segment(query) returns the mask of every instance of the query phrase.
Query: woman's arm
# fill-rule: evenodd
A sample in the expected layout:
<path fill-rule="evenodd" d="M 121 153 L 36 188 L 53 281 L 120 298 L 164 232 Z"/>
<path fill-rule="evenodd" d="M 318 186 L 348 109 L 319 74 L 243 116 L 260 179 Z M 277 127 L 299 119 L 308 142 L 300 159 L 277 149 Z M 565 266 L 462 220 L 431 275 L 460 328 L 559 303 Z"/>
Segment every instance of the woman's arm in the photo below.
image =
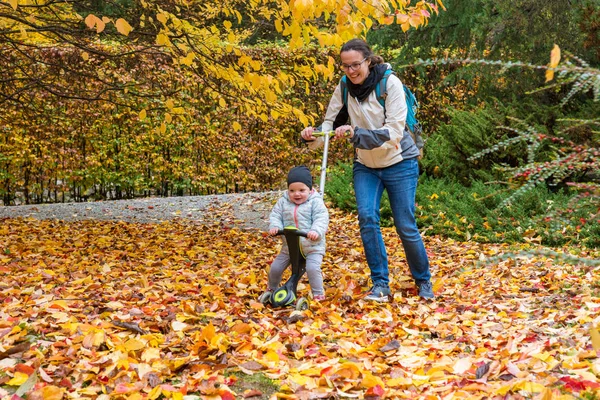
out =
<path fill-rule="evenodd" d="M 354 129 L 354 135 L 351 140 L 355 147 L 361 149 L 369 150 L 381 147 L 392 146 L 400 142 L 403 136 L 407 112 L 407 107 L 403 87 L 401 81 L 394 75 L 390 75 L 387 81 L 387 88 L 385 102 L 385 107 L 381 107 L 374 93 L 369 98 L 370 103 L 367 105 L 356 106 L 362 108 L 359 115 L 364 115 L 364 121 L 356 120 L 357 125 Z"/>

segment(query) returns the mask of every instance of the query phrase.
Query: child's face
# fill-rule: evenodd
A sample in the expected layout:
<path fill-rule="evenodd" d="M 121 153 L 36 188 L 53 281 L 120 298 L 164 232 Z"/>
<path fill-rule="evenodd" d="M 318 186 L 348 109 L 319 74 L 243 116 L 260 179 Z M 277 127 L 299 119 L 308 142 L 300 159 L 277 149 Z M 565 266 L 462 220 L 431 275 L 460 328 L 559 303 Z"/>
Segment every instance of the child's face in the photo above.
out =
<path fill-rule="evenodd" d="M 310 188 L 305 184 L 301 182 L 292 182 L 288 187 L 288 191 L 289 197 L 293 203 L 298 205 L 303 203 L 307 200 L 310 193 Z"/>

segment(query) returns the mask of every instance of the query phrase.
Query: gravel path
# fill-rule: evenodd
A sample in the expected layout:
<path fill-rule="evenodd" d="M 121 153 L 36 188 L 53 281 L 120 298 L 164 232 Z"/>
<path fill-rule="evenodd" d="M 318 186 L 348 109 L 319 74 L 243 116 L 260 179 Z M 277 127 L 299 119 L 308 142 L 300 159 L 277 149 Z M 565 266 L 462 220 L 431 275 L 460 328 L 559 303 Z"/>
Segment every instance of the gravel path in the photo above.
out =
<path fill-rule="evenodd" d="M 282 192 L 268 192 L 198 196 L 174 197 L 164 198 L 160 197 L 126 200 L 73 203 L 44 204 L 12 206 L 0 206 L 0 220 L 6 218 L 16 218 L 55 219 L 69 221 L 89 219 L 104 220 L 118 220 L 126 222 L 153 223 L 177 219 L 189 220 L 208 225 L 219 224 L 247 229 L 257 229 L 266 230 L 268 226 L 268 218 L 270 211 Z"/>

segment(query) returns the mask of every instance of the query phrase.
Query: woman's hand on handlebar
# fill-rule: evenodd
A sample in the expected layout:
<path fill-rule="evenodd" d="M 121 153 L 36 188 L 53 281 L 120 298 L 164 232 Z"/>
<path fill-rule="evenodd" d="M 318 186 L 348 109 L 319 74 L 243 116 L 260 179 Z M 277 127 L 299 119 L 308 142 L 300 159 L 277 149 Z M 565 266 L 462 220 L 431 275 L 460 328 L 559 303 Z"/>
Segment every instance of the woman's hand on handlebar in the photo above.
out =
<path fill-rule="evenodd" d="M 307 127 L 301 132 L 301 136 L 304 140 L 308 141 L 312 141 L 316 139 L 315 135 L 314 137 L 312 133 L 316 131 L 314 127 L 310 126 L 308 127 Z"/>
<path fill-rule="evenodd" d="M 269 230 L 269 234 L 272 236 L 276 236 L 278 234 L 279 230 L 278 228 L 272 228 Z"/>
<path fill-rule="evenodd" d="M 354 134 L 354 131 L 352 126 L 348 125 L 342 125 L 335 129 L 335 138 L 338 139 L 346 137 L 352 138 Z"/>

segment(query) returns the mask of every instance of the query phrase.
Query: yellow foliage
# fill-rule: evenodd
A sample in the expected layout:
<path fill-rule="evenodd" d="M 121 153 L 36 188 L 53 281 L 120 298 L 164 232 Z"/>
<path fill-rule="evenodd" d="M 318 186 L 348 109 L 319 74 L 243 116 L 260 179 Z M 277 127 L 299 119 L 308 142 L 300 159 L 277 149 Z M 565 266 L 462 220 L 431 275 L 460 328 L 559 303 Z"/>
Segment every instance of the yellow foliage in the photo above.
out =
<path fill-rule="evenodd" d="M 554 70 L 558 65 L 560 61 L 561 55 L 560 47 L 559 46 L 555 44 L 551 52 L 550 57 L 550 62 L 546 71 L 545 78 L 546 76 L 546 82 L 551 81 L 554 77 Z"/>

